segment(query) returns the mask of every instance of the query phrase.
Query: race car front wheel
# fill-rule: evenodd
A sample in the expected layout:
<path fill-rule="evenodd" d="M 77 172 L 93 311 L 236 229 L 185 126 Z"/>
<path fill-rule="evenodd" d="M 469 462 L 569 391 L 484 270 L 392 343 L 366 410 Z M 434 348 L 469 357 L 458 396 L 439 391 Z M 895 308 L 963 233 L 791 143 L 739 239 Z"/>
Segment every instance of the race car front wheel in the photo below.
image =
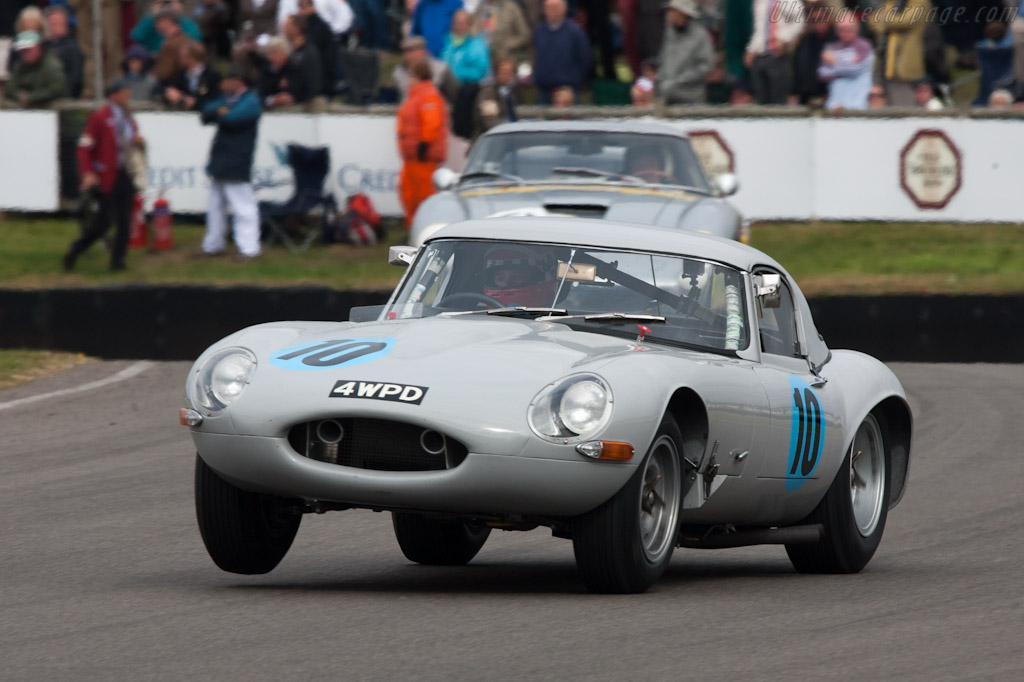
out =
<path fill-rule="evenodd" d="M 588 590 L 599 593 L 638 593 L 647 590 L 662 574 L 668 565 L 676 543 L 682 495 L 681 464 L 682 435 L 673 417 L 666 413 L 643 461 L 629 481 L 615 496 L 597 508 L 577 518 L 573 532 L 573 544 L 578 570 Z"/>
<path fill-rule="evenodd" d="M 855 573 L 861 570 L 872 558 L 881 540 L 889 507 L 891 474 L 890 457 L 887 446 L 885 423 L 881 415 L 869 414 L 858 428 L 844 462 L 825 496 L 803 524 L 822 524 L 824 531 L 822 538 L 818 543 L 787 545 L 785 549 L 795 569 L 803 573 Z"/>
<path fill-rule="evenodd" d="M 288 551 L 296 535 L 302 516 L 294 512 L 294 505 L 282 498 L 241 490 L 218 476 L 197 453 L 195 468 L 195 504 L 198 523 L 203 540 L 209 554 L 218 567 L 229 572 L 243 574 L 264 574 L 275 568 Z"/>
<path fill-rule="evenodd" d="M 395 535 L 403 554 L 411 561 L 427 565 L 463 565 L 472 560 L 483 546 L 491 531 L 490 527 L 469 522 L 432 519 L 419 514 L 404 512 L 393 512 L 392 516 Z"/>

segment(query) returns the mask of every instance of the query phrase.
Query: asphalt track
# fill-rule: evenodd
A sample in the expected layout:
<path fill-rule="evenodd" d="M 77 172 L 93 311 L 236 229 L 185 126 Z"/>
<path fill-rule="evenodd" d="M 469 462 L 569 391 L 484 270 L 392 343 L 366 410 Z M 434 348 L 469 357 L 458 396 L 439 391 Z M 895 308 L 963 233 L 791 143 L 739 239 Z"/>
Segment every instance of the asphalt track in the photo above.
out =
<path fill-rule="evenodd" d="M 646 595 L 595 596 L 584 593 L 575 576 L 571 545 L 542 531 L 494 534 L 473 564 L 463 568 L 428 568 L 408 563 L 397 548 L 386 513 L 348 512 L 306 517 L 292 551 L 271 575 L 245 578 L 220 572 L 206 556 L 194 520 L 192 501 L 193 450 L 186 429 L 176 424 L 187 363 L 91 363 L 17 389 L 0 391 L 0 528 L 0 676 L 2 680 L 725 680 L 1024 680 L 1024 450 L 1024 365 L 893 365 L 909 392 L 918 428 L 908 493 L 891 515 L 879 553 L 863 573 L 849 577 L 795 575 L 781 547 L 677 552 L 667 576 Z M 116 380 L 73 390 L 126 371 Z"/>

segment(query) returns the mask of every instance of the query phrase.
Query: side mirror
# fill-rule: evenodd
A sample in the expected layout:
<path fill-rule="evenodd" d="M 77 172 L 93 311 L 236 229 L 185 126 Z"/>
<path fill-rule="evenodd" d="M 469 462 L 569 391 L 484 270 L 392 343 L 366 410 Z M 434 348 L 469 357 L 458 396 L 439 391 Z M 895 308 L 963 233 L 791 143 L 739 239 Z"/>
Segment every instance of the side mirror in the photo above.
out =
<path fill-rule="evenodd" d="M 755 275 L 753 279 L 755 290 L 755 295 L 760 299 L 762 307 L 768 309 L 779 308 L 781 303 L 781 276 L 777 274 L 766 274 Z"/>
<path fill-rule="evenodd" d="M 714 184 L 722 196 L 730 196 L 736 193 L 739 188 L 739 184 L 738 177 L 732 173 L 724 173 L 715 179 Z"/>
<path fill-rule="evenodd" d="M 436 170 L 432 176 L 432 180 L 435 187 L 438 191 L 444 191 L 450 189 L 458 181 L 459 174 L 449 168 L 441 167 Z"/>
<path fill-rule="evenodd" d="M 408 267 L 412 263 L 419 248 L 412 246 L 391 246 L 389 250 L 388 264 Z"/>

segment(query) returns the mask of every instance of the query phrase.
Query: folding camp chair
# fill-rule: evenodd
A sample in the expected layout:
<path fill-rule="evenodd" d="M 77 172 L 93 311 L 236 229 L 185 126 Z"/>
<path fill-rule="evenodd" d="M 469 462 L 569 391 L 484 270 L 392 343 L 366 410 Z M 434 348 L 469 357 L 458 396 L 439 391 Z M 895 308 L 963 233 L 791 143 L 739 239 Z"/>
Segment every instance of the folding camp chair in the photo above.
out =
<path fill-rule="evenodd" d="M 293 172 L 294 180 L 294 193 L 286 202 L 259 202 L 263 237 L 268 245 L 279 241 L 292 253 L 305 252 L 320 233 L 321 218 L 324 211 L 331 210 L 335 199 L 324 191 L 324 183 L 330 167 L 330 156 L 328 147 L 309 147 L 292 143 L 287 145 L 287 161 Z"/>

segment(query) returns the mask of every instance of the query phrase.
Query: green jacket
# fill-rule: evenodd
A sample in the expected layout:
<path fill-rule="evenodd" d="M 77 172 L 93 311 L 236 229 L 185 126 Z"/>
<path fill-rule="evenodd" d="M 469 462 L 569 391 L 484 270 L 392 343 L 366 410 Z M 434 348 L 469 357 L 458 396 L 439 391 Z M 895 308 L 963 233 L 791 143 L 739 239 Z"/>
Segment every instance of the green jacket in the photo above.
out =
<path fill-rule="evenodd" d="M 906 0 L 903 10 L 897 12 L 898 0 L 889 0 L 870 17 L 869 24 L 881 41 L 881 52 L 880 77 L 884 80 L 911 82 L 926 75 L 924 53 L 924 33 L 927 26 L 926 18 L 931 9 L 931 2 L 927 0 Z"/>
<path fill-rule="evenodd" d="M 61 61 L 48 51 L 40 61 L 32 65 L 19 61 L 12 70 L 6 89 L 6 99 L 11 103 L 20 104 L 20 95 L 25 92 L 28 96 L 27 107 L 45 107 L 55 100 L 69 96 L 67 79 Z"/>

